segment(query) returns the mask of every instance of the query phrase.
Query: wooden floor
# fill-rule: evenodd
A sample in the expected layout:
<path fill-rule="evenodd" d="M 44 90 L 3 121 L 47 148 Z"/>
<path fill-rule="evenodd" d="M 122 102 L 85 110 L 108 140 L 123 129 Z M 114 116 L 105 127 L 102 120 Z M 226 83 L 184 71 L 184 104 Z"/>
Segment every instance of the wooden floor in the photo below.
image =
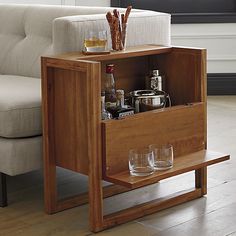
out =
<path fill-rule="evenodd" d="M 208 182 L 208 193 L 206 197 L 183 204 L 137 220 L 105 231 L 97 234 L 106 236 L 129 236 L 131 235 L 140 236 L 217 236 L 236 235 L 236 96 L 229 97 L 208 97 L 208 149 L 215 150 L 231 154 L 231 160 L 226 162 L 209 167 Z M 4 235 L 31 236 L 64 236 L 80 236 L 93 235 L 88 229 L 88 206 L 86 205 L 52 215 L 46 215 L 43 210 L 43 198 L 42 175 L 40 171 L 20 176 L 8 178 L 9 186 L 9 207 L 0 209 L 0 236 Z M 136 204 L 156 197 L 157 195 L 164 196 L 172 192 L 193 186 L 193 173 L 190 173 L 166 180 L 141 190 L 116 196 L 105 200 L 105 211 L 106 213 Z M 64 196 L 80 192 L 86 191 L 87 179 L 85 176 L 77 175 L 60 169 L 58 171 L 59 187 L 61 196 Z"/>

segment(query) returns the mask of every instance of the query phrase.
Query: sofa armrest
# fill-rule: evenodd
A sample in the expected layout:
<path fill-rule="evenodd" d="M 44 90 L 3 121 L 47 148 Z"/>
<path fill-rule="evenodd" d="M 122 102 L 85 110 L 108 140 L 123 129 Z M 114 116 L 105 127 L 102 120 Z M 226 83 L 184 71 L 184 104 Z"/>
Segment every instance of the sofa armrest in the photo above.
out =
<path fill-rule="evenodd" d="M 54 53 L 56 54 L 73 51 L 81 51 L 83 48 L 83 42 L 86 30 L 102 30 L 106 29 L 109 33 L 109 26 L 107 22 L 104 14 L 95 14 L 93 15 L 88 15 L 72 16 L 56 18 L 53 23 L 53 45 Z M 169 14 L 150 11 L 136 11 L 131 14 L 128 23 L 127 46 L 133 46 L 145 44 L 151 44 L 170 45 L 170 16 Z M 110 40 L 108 42 L 110 47 L 111 43 Z M 108 35 L 108 40 L 110 37 Z"/>

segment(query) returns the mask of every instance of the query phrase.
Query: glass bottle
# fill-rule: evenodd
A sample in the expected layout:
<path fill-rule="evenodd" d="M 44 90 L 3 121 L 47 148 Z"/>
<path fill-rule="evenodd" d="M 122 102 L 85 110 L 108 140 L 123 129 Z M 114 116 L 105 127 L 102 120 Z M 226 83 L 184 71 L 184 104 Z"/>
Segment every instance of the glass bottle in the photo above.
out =
<path fill-rule="evenodd" d="M 101 94 L 101 119 L 104 120 L 112 119 L 112 117 L 111 113 L 108 112 L 105 107 L 105 91 L 102 91 Z"/>
<path fill-rule="evenodd" d="M 106 65 L 106 70 L 105 87 L 105 101 L 106 107 L 111 107 L 116 106 L 116 95 L 115 86 L 114 69 L 114 64 L 110 64 Z"/>

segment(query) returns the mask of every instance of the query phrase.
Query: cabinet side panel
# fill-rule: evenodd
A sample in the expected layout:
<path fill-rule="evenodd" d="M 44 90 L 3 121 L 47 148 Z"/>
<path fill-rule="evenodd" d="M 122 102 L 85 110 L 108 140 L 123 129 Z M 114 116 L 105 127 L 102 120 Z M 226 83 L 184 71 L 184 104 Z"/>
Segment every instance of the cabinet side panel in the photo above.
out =
<path fill-rule="evenodd" d="M 204 93 L 205 93 L 203 85 L 204 85 L 206 78 L 205 62 L 204 49 L 173 48 L 171 52 L 166 54 L 151 57 L 151 67 L 157 64 L 162 72 L 160 73 L 164 75 L 165 83 L 165 90 L 170 94 L 172 101 L 173 105 L 178 105 L 195 102 L 204 102 Z"/>
<path fill-rule="evenodd" d="M 146 147 L 151 144 L 156 144 L 161 145 L 169 143 L 174 146 L 174 157 L 177 158 L 183 155 L 204 149 L 204 104 L 202 103 L 198 103 L 190 106 L 183 106 L 167 109 L 164 111 L 156 111 L 141 113 L 133 117 L 127 118 L 123 120 L 111 121 L 103 122 L 103 128 L 104 136 L 103 145 L 105 146 L 103 156 L 105 163 L 104 170 L 108 175 L 117 173 L 128 170 L 128 155 L 129 149 L 135 148 Z"/>
<path fill-rule="evenodd" d="M 68 70 L 55 68 L 53 84 L 54 89 L 53 97 L 50 99 L 54 101 L 53 110 L 51 114 L 54 118 L 53 128 L 54 132 L 54 139 L 55 149 L 56 165 L 68 169 L 86 174 L 88 171 L 88 162 L 87 139 L 88 141 L 87 132 L 86 96 L 86 72 Z"/>

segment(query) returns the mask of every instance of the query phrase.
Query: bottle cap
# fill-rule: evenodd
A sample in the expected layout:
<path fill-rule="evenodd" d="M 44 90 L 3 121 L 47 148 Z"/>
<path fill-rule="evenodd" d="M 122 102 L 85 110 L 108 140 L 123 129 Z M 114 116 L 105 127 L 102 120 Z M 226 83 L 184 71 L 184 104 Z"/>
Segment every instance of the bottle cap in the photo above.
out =
<path fill-rule="evenodd" d="M 120 90 L 116 90 L 116 93 L 122 95 L 124 95 L 124 90 L 118 89 Z"/>
<path fill-rule="evenodd" d="M 114 64 L 107 64 L 106 67 L 106 73 L 110 74 L 114 72 Z"/>
<path fill-rule="evenodd" d="M 152 71 L 152 72 L 154 76 L 158 76 L 159 74 L 159 70 L 155 69 Z"/>
<path fill-rule="evenodd" d="M 117 99 L 124 99 L 124 90 L 116 90 L 116 95 Z"/>

